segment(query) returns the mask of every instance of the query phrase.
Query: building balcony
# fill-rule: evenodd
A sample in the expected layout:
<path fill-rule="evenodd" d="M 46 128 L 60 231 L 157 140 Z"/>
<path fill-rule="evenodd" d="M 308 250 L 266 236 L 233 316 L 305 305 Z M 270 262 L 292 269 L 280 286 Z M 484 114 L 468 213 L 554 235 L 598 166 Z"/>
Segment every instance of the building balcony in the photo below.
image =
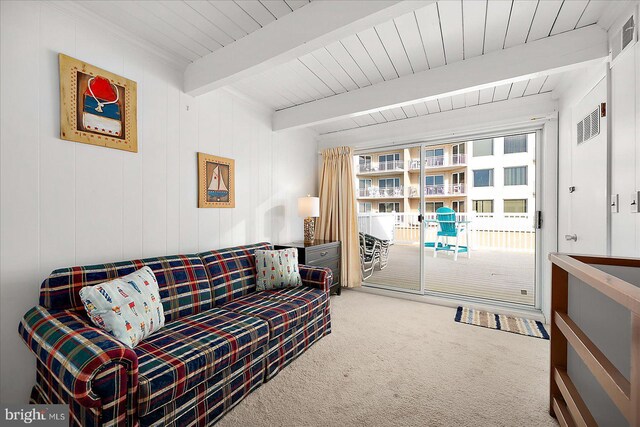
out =
<path fill-rule="evenodd" d="M 454 154 L 449 156 L 430 156 L 425 158 L 425 169 L 434 169 L 453 168 L 466 166 L 466 154 Z M 420 171 L 420 159 L 411 159 L 408 163 L 408 171 Z"/>
<path fill-rule="evenodd" d="M 385 162 L 381 162 L 374 164 L 359 164 L 357 174 L 369 174 L 373 175 L 380 174 L 384 174 L 402 172 L 404 171 L 404 161 L 389 161 Z"/>
<path fill-rule="evenodd" d="M 447 197 L 466 196 L 466 187 L 464 183 L 459 184 L 439 185 L 431 185 L 425 186 L 425 197 Z M 409 198 L 419 198 L 419 192 L 418 187 L 413 186 L 409 188 Z"/>
<path fill-rule="evenodd" d="M 358 198 L 404 198 L 404 188 L 401 186 L 398 187 L 389 187 L 381 188 L 377 187 L 359 188 L 358 191 Z"/>

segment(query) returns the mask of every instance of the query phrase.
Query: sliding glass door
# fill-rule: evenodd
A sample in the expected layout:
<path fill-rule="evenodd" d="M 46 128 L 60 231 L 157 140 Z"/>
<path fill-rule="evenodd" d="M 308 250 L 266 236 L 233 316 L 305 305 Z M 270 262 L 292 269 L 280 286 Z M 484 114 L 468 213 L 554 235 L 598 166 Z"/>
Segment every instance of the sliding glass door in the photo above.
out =
<path fill-rule="evenodd" d="M 535 277 L 536 265 L 536 196 L 540 194 L 537 188 L 536 170 L 537 133 L 529 133 L 480 138 L 437 144 L 425 144 L 359 153 L 355 160 L 358 194 L 358 221 L 361 234 L 361 250 L 365 285 L 400 291 L 457 299 L 467 299 L 534 307 L 536 295 Z"/>
<path fill-rule="evenodd" d="M 358 184 L 358 220 L 360 235 L 360 246 L 364 285 L 422 294 L 422 282 L 421 267 L 423 246 L 421 246 L 423 230 L 421 226 L 419 214 L 423 201 L 422 175 L 424 158 L 424 151 L 417 147 L 361 153 L 354 161 Z"/>

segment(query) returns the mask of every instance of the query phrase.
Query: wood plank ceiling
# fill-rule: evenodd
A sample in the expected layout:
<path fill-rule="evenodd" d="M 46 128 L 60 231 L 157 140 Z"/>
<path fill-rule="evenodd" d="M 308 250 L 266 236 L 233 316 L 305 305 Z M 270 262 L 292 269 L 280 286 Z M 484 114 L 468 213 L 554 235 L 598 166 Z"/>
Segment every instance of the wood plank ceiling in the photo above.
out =
<path fill-rule="evenodd" d="M 604 11 L 607 1 L 589 0 L 454 0 L 438 2 L 348 37 L 258 75 L 243 80 L 232 85 L 235 89 L 275 110 L 280 110 L 422 71 L 547 37 L 596 23 Z M 318 125 L 313 127 L 320 134 L 397 120 L 459 108 L 552 91 L 559 77 L 550 75 L 444 98 Z"/>
<path fill-rule="evenodd" d="M 165 52 L 177 62 L 186 65 L 251 33 L 309 3 L 309 0 L 215 0 L 117 1 L 102 1 L 81 0 L 74 2 L 91 14 L 99 16 L 104 20 L 151 44 Z"/>

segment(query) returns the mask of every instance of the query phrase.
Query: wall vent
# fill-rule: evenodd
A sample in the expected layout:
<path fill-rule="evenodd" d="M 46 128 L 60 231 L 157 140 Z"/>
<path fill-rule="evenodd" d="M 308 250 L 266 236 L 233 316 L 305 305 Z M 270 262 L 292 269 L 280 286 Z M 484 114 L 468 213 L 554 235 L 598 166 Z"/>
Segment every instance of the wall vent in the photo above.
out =
<path fill-rule="evenodd" d="M 622 26 L 620 30 L 616 32 L 611 40 L 611 45 L 612 59 L 614 59 L 624 50 L 635 42 L 636 30 L 636 26 L 635 22 L 634 15 L 631 15 L 628 19 Z"/>
<path fill-rule="evenodd" d="M 577 123 L 576 135 L 578 144 L 585 142 L 592 138 L 596 136 L 600 133 L 600 110 L 597 106 L 596 109 L 586 116 L 584 119 Z"/>

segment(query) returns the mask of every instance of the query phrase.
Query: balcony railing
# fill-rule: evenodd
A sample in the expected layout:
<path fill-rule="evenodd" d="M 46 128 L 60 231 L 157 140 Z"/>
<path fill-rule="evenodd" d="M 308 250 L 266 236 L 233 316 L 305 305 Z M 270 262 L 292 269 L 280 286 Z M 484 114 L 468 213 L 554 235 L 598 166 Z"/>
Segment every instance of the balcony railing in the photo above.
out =
<path fill-rule="evenodd" d="M 442 185 L 429 185 L 425 186 L 425 196 L 429 197 L 434 196 L 449 196 L 464 195 L 466 192 L 466 188 L 464 182 L 459 184 Z M 409 188 L 408 193 L 409 197 L 418 197 L 419 193 L 417 187 L 413 186 Z"/>
<path fill-rule="evenodd" d="M 404 162 L 399 160 L 395 161 L 390 161 L 380 162 L 376 164 L 358 164 L 358 173 L 378 172 L 397 171 L 404 171 Z"/>
<path fill-rule="evenodd" d="M 398 160 L 396 161 L 391 161 L 379 162 L 378 165 L 378 170 L 381 171 L 387 171 L 404 170 L 404 165 L 402 161 Z"/>
<path fill-rule="evenodd" d="M 377 187 L 359 188 L 358 191 L 358 197 L 383 198 L 400 198 L 404 197 L 404 190 L 402 186 L 397 187 L 389 187 L 381 188 Z"/>
<path fill-rule="evenodd" d="M 464 241 L 464 233 L 462 245 L 468 244 L 472 250 L 495 250 L 533 253 L 535 249 L 535 231 L 533 221 L 533 217 L 528 214 L 495 214 L 456 213 L 456 219 L 463 221 L 469 221 L 469 242 Z M 420 244 L 420 224 L 418 220 L 418 213 L 364 213 L 358 214 L 358 230 L 385 239 L 389 239 L 398 244 Z M 434 212 L 425 213 L 425 242 L 434 242 L 439 229 Z"/>
<path fill-rule="evenodd" d="M 434 168 L 452 166 L 462 165 L 466 164 L 466 154 L 454 154 L 449 157 L 447 156 L 429 156 L 425 158 L 425 168 Z M 420 159 L 411 159 L 409 161 L 408 168 L 411 170 L 420 170 Z"/>

